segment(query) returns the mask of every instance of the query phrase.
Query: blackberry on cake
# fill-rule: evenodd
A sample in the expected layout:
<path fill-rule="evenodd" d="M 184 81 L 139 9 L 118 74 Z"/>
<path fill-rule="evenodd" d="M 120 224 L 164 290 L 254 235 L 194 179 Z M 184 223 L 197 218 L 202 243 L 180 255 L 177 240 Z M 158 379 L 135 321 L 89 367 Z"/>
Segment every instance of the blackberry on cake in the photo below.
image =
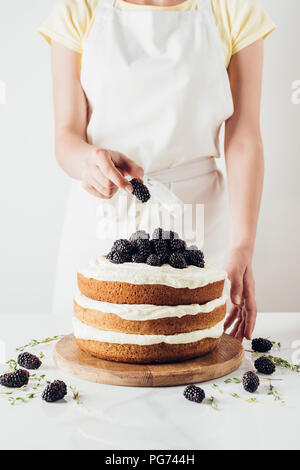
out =
<path fill-rule="evenodd" d="M 152 255 L 152 250 L 151 243 L 149 239 L 138 239 L 133 243 L 135 252 L 143 256 L 145 259 L 146 260 L 151 253 Z"/>
<path fill-rule="evenodd" d="M 125 239 L 119 239 L 113 244 L 112 251 L 116 251 L 120 253 L 125 254 L 131 255 L 133 251 L 133 247 L 131 242 L 129 240 Z"/>
<path fill-rule="evenodd" d="M 153 266 L 160 266 L 162 265 L 162 261 L 160 257 L 159 256 L 155 254 L 151 254 L 147 259 L 147 264 Z"/>
<path fill-rule="evenodd" d="M 122 264 L 128 262 L 130 262 L 132 258 L 132 255 L 128 253 L 124 253 L 117 251 L 111 251 L 107 257 L 112 263 L 117 264 Z"/>
<path fill-rule="evenodd" d="M 205 398 L 205 393 L 203 389 L 192 384 L 192 385 L 187 386 L 184 391 L 184 397 L 190 401 L 192 401 L 198 403 L 202 403 L 202 402 Z"/>
<path fill-rule="evenodd" d="M 0 384 L 6 387 L 11 388 L 19 388 L 23 386 L 28 384 L 29 378 L 30 376 L 28 371 L 26 370 L 20 369 L 12 373 L 7 373 L 1 376 L 0 377 Z"/>
<path fill-rule="evenodd" d="M 266 375 L 270 375 L 274 373 L 276 369 L 275 365 L 273 362 L 273 361 L 266 357 L 262 356 L 261 355 L 254 363 L 254 365 L 257 371 L 261 373 Z"/>
<path fill-rule="evenodd" d="M 19 354 L 17 361 L 20 366 L 26 369 L 33 370 L 35 370 L 39 368 L 42 364 L 41 360 L 36 356 L 32 354 L 27 352 L 22 352 L 24 353 Z"/>
<path fill-rule="evenodd" d="M 170 240 L 169 245 L 170 243 L 170 248 L 172 252 L 184 252 L 186 248 L 186 242 L 178 238 L 174 238 Z"/>
<path fill-rule="evenodd" d="M 152 245 L 154 249 L 155 253 L 153 254 L 156 254 L 161 257 L 163 257 L 166 259 L 168 258 L 169 252 L 169 244 L 168 240 L 164 239 L 155 239 L 153 240 L 152 241 Z"/>
<path fill-rule="evenodd" d="M 187 250 L 184 252 L 184 256 L 188 265 L 192 265 L 200 268 L 204 268 L 205 266 L 204 256 L 202 251 L 200 250 Z"/>
<path fill-rule="evenodd" d="M 49 403 L 51 403 L 55 402 L 64 398 L 67 393 L 67 388 L 66 384 L 62 381 L 58 380 L 55 380 L 55 381 L 48 385 L 43 392 L 42 397 L 43 400 Z"/>
<path fill-rule="evenodd" d="M 130 182 L 132 185 L 133 189 L 132 194 L 139 200 L 143 203 L 144 203 L 148 202 L 151 197 L 151 195 L 149 189 L 141 182 L 137 179 L 135 178 L 130 181 Z"/>
<path fill-rule="evenodd" d="M 244 389 L 248 392 L 250 393 L 254 393 L 258 388 L 260 384 L 259 377 L 253 372 L 251 371 L 244 373 L 242 381 Z"/>
<path fill-rule="evenodd" d="M 144 230 L 138 230 L 138 231 L 134 233 L 131 235 L 129 240 L 132 242 L 134 242 L 141 239 L 150 239 L 150 235 Z"/>
<path fill-rule="evenodd" d="M 179 269 L 183 269 L 187 267 L 187 264 L 184 256 L 180 253 L 173 253 L 169 258 L 169 264 L 173 267 Z"/>
<path fill-rule="evenodd" d="M 132 256 L 131 262 L 134 263 L 145 263 L 146 259 L 142 255 L 138 253 L 134 253 Z"/>
<path fill-rule="evenodd" d="M 269 352 L 272 348 L 273 346 L 272 342 L 267 339 L 261 338 L 257 338 L 252 340 L 252 347 L 253 351 L 263 353 Z"/>

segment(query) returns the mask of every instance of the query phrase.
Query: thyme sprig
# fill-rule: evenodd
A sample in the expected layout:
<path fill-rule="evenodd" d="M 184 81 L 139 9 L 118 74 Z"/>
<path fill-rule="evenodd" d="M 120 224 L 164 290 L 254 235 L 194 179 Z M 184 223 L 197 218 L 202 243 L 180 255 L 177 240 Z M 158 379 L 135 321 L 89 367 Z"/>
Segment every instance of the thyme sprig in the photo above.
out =
<path fill-rule="evenodd" d="M 227 384 L 232 383 L 239 384 L 243 381 L 241 379 L 237 378 L 229 378 L 225 380 L 224 383 Z"/>
<path fill-rule="evenodd" d="M 292 364 L 290 363 L 286 360 L 280 357 L 264 354 L 250 350 L 246 350 L 246 352 L 249 352 L 256 355 L 257 356 L 261 357 L 265 357 L 273 361 L 275 365 L 279 366 L 280 367 L 285 368 L 298 373 L 300 372 L 300 364 Z"/>
<path fill-rule="evenodd" d="M 55 335 L 57 336 L 49 337 L 39 341 L 35 339 L 33 339 L 27 344 L 20 347 L 16 348 L 16 351 L 20 351 L 21 352 L 28 348 L 36 347 L 38 345 L 51 343 L 50 342 L 56 341 L 64 337 L 66 335 Z"/>
<path fill-rule="evenodd" d="M 218 411 L 219 410 L 217 402 L 214 396 L 211 396 L 208 400 L 208 405 L 209 405 L 216 411 Z"/>
<path fill-rule="evenodd" d="M 219 385 L 215 384 L 214 384 L 211 386 L 221 394 L 226 394 L 224 395 L 230 396 L 237 399 L 241 399 L 247 403 L 258 402 L 258 401 L 255 396 L 248 399 L 236 393 L 229 393 L 224 391 Z M 224 382 L 229 383 L 231 382 L 226 382 L 226 381 Z M 237 382 L 236 382 L 234 383 L 239 383 Z"/>

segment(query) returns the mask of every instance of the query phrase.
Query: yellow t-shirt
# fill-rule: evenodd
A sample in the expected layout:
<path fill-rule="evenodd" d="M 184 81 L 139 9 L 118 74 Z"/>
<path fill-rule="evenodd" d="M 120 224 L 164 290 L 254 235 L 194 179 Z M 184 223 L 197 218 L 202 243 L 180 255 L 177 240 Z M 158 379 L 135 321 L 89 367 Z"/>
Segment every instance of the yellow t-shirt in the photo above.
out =
<path fill-rule="evenodd" d="M 228 66 L 232 55 L 261 38 L 267 37 L 274 29 L 275 25 L 262 8 L 258 0 L 211 0 L 214 15 L 222 46 L 226 67 Z M 100 0 L 60 0 L 53 12 L 40 27 L 39 31 L 50 44 L 52 39 L 81 54 L 84 49 L 84 43 L 92 28 Z M 115 0 L 115 8 L 123 10 L 170 10 L 185 11 L 197 9 L 197 0 L 187 0 L 175 6 L 167 7 L 160 7 L 148 5 L 138 5 L 121 0 Z"/>

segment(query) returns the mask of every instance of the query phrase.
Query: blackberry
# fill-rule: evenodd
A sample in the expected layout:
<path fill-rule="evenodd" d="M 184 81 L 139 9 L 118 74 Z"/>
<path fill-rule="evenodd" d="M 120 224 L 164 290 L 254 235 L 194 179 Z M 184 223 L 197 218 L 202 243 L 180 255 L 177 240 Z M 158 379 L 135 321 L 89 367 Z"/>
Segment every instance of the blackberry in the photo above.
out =
<path fill-rule="evenodd" d="M 120 253 L 125 254 L 131 255 L 133 250 L 133 247 L 130 241 L 126 239 L 119 239 L 113 244 L 112 251 L 116 251 Z"/>
<path fill-rule="evenodd" d="M 113 260 L 113 257 L 115 253 L 115 251 L 111 250 L 107 256 L 106 258 L 111 261 Z"/>
<path fill-rule="evenodd" d="M 111 262 L 115 264 L 121 264 L 132 261 L 131 260 L 131 254 L 125 253 L 121 253 L 117 251 L 113 251 L 112 254 L 110 254 L 108 255 Z"/>
<path fill-rule="evenodd" d="M 133 179 L 129 182 L 132 184 L 133 189 L 132 194 L 139 200 L 143 203 L 146 203 L 151 197 L 151 195 L 148 188 L 142 183 L 137 179 Z"/>
<path fill-rule="evenodd" d="M 55 402 L 64 398 L 64 397 L 67 393 L 67 388 L 66 384 L 62 381 L 58 380 L 56 380 L 47 386 L 43 392 L 42 397 L 42 399 L 49 403 L 54 402 Z"/>
<path fill-rule="evenodd" d="M 178 238 L 175 238 L 170 240 L 170 248 L 172 252 L 184 252 L 186 248 L 186 242 Z"/>
<path fill-rule="evenodd" d="M 242 382 L 245 390 L 250 393 L 254 393 L 258 388 L 260 384 L 259 378 L 258 377 L 254 372 L 250 371 L 248 372 L 246 372 L 243 376 Z"/>
<path fill-rule="evenodd" d="M 17 361 L 20 366 L 26 369 L 30 369 L 29 370 L 33 369 L 37 369 L 41 366 L 42 362 L 41 361 L 38 357 L 27 352 L 22 352 L 24 353 L 19 354 Z"/>
<path fill-rule="evenodd" d="M 168 257 L 169 253 L 169 241 L 165 239 L 156 239 L 152 240 L 155 253 L 156 254 L 159 256 L 164 257 Z"/>
<path fill-rule="evenodd" d="M 18 370 L 12 373 L 8 373 L 1 376 L 0 377 L 0 384 L 6 387 L 13 388 L 19 388 L 23 386 L 28 384 L 29 378 L 30 376 L 28 371 L 21 369 Z"/>
<path fill-rule="evenodd" d="M 185 388 L 184 393 L 183 393 L 185 398 L 189 400 L 197 403 L 201 403 L 204 399 L 205 397 L 205 393 L 203 389 L 194 385 L 190 385 Z"/>
<path fill-rule="evenodd" d="M 267 357 L 261 356 L 254 362 L 254 365 L 257 371 L 263 374 L 269 375 L 273 374 L 276 369 L 275 365 L 272 360 L 268 359 Z"/>
<path fill-rule="evenodd" d="M 181 253 L 173 253 L 169 258 L 169 264 L 173 267 L 179 269 L 183 269 L 187 267 L 187 265 L 186 261 L 184 257 Z"/>
<path fill-rule="evenodd" d="M 162 265 L 162 261 L 160 257 L 158 255 L 152 254 L 147 258 L 147 264 L 153 266 L 160 266 Z"/>
<path fill-rule="evenodd" d="M 266 339 L 262 338 L 257 338 L 252 340 L 252 347 L 253 351 L 263 353 L 265 353 L 271 350 L 273 346 L 272 342 Z"/>
<path fill-rule="evenodd" d="M 136 252 L 140 255 L 142 255 L 146 260 L 148 257 L 151 253 L 151 243 L 149 239 L 139 239 L 134 242 L 134 248 Z"/>
<path fill-rule="evenodd" d="M 141 239 L 150 239 L 150 235 L 145 231 L 143 230 L 139 230 L 131 235 L 129 240 L 132 242 L 134 242 Z"/>
<path fill-rule="evenodd" d="M 132 260 L 131 258 L 132 263 L 145 263 L 146 259 L 140 254 L 136 253 L 132 255 Z"/>
<path fill-rule="evenodd" d="M 187 262 L 187 264 L 202 268 L 204 268 L 205 265 L 203 252 L 200 250 L 187 250 L 184 252 L 184 256 Z"/>

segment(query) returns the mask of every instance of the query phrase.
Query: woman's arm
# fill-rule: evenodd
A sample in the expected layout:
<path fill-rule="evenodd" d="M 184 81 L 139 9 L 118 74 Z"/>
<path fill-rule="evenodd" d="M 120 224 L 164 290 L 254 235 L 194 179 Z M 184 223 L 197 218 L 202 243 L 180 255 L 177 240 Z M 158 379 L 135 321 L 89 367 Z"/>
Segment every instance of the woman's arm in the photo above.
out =
<path fill-rule="evenodd" d="M 235 320 L 237 320 L 231 334 L 241 339 L 245 338 L 250 339 L 254 328 L 257 314 L 254 281 L 252 269 L 252 261 L 263 185 L 264 169 L 263 147 L 260 131 L 260 113 L 261 91 L 263 60 L 263 40 L 261 39 L 233 56 L 228 70 L 234 102 L 234 114 L 226 123 L 225 150 L 229 192 L 230 214 L 230 251 L 227 266 L 228 275 L 231 282 L 231 297 L 232 307 L 228 318 L 225 324 L 225 329 L 229 328 Z"/>
<path fill-rule="evenodd" d="M 132 188 L 125 176 L 135 177 L 141 179 L 144 171 L 130 159 L 121 153 L 105 149 L 100 149 L 87 143 L 88 108 L 87 101 L 80 80 L 81 55 L 53 41 L 52 46 L 52 62 L 55 118 L 56 152 L 57 161 L 67 174 L 74 178 L 82 181 L 84 187 L 89 193 L 102 198 L 111 198 L 120 187 L 131 193 Z"/>

